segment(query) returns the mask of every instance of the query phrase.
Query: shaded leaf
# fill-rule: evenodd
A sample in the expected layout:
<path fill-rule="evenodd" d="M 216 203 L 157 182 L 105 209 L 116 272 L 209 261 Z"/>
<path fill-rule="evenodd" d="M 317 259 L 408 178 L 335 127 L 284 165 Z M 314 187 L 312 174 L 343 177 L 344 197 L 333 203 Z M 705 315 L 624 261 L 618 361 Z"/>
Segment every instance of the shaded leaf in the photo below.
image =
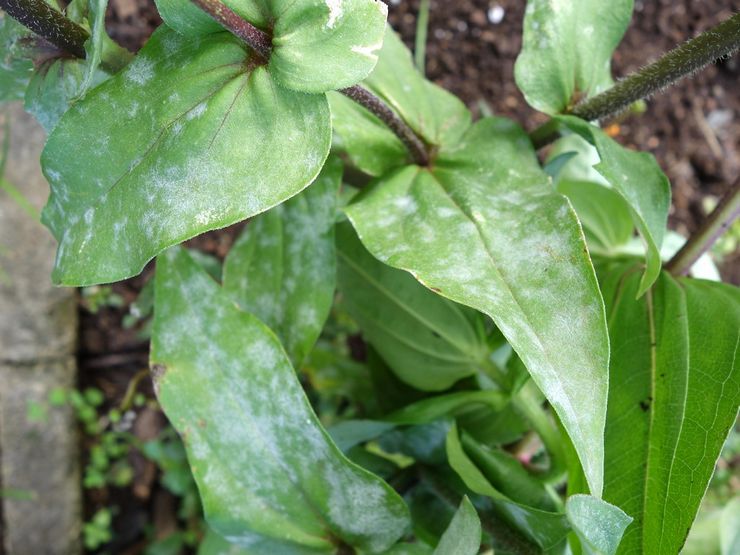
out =
<path fill-rule="evenodd" d="M 548 176 L 542 172 L 526 134 L 519 127 L 505 119 L 495 118 L 482 120 L 472 127 L 458 146 L 441 149 L 432 170 L 410 166 L 383 177 L 346 210 L 363 243 L 374 256 L 386 264 L 409 271 L 428 288 L 452 300 L 472 307 L 490 316 L 524 362 L 530 374 L 556 410 L 577 447 L 594 496 L 601 494 L 603 469 L 603 428 L 605 419 L 607 391 L 608 340 L 602 302 L 579 223 L 567 199 L 552 190 Z"/>
<path fill-rule="evenodd" d="M 250 57 L 236 39 L 223 32 L 199 40 L 187 39 L 163 26 L 156 31 L 132 65 L 95 89 L 66 113 L 47 142 L 41 161 L 53 192 L 42 217 L 59 242 L 53 279 L 57 284 L 80 285 L 120 280 L 139 272 L 148 260 L 167 247 L 210 229 L 220 228 L 265 211 L 296 194 L 315 179 L 329 151 L 331 129 L 327 103 L 324 95 L 307 95 L 289 91 L 276 84 L 264 68 L 250 66 Z M 111 111 L 126 116 L 110 118 Z M 287 158 L 301 163 L 284 164 Z"/>
<path fill-rule="evenodd" d="M 740 403 L 740 370 L 737 353 L 740 334 L 740 295 L 737 289 L 723 284 L 687 279 L 675 279 L 665 273 L 661 274 L 652 290 L 639 300 L 634 300 L 641 283 L 635 268 L 612 267 L 615 277 L 605 276 L 603 286 L 608 308 L 612 349 L 609 408 L 606 431 L 606 468 L 604 498 L 622 509 L 636 520 L 628 527 L 620 553 L 642 552 L 659 555 L 679 552 L 698 509 L 728 431 L 734 423 Z"/>
<path fill-rule="evenodd" d="M 238 309 L 227 294 L 189 258 L 185 249 L 170 249 L 158 259 L 155 290 L 156 299 L 151 358 L 157 392 L 162 407 L 184 439 L 193 473 L 198 485 L 209 525 L 230 542 L 249 546 L 266 539 L 333 553 L 336 538 L 373 553 L 389 548 L 408 527 L 408 509 L 394 491 L 375 476 L 348 461 L 330 440 L 311 408 L 286 355 L 274 334 L 253 316 Z"/>
<path fill-rule="evenodd" d="M 584 96 L 592 96 L 609 87 L 612 83 L 610 65 L 612 54 L 630 23 L 634 0 L 612 0 L 606 3 L 599 0 L 528 0 L 524 23 L 522 51 L 516 61 L 515 74 L 516 83 L 530 105 L 538 110 L 551 114 L 562 112 Z"/>
<path fill-rule="evenodd" d="M 382 43 L 387 15 L 387 6 L 380 0 L 227 0 L 223 2 L 250 23 L 270 33 L 272 38 L 272 51 L 269 62 L 269 71 L 275 80 L 288 89 L 314 93 L 344 88 L 355 84 L 365 78 L 375 66 Z M 220 27 L 204 12 L 187 0 L 157 0 L 157 6 L 165 22 L 184 35 L 202 35 L 218 31 Z"/>
<path fill-rule="evenodd" d="M 22 99 L 33 71 L 33 64 L 29 55 L 28 42 L 32 35 L 26 28 L 5 13 L 0 12 L 0 102 L 4 102 Z"/>
<path fill-rule="evenodd" d="M 450 524 L 442 536 L 439 543 L 434 551 L 434 555 L 476 555 L 479 551 L 481 540 L 481 524 L 476 510 L 473 506 L 469 499 L 465 496 L 462 501 Z"/>
<path fill-rule="evenodd" d="M 500 391 L 486 390 L 484 391 L 470 391 L 451 393 L 423 399 L 396 411 L 387 416 L 386 420 L 401 425 L 414 425 L 425 424 L 454 413 L 459 409 L 469 410 L 478 404 L 487 405 L 496 410 L 500 409 L 508 403 L 508 396 Z"/>
<path fill-rule="evenodd" d="M 256 315 L 279 336 L 295 367 L 300 365 L 317 340 L 331 308 L 334 294 L 336 275 L 336 261 L 334 233 L 338 189 L 341 181 L 342 166 L 337 158 L 329 161 L 313 184 L 300 194 L 252 220 L 231 249 L 224 263 L 223 287 L 243 309 Z"/>
<path fill-rule="evenodd" d="M 600 129 L 578 118 L 570 116 L 559 116 L 558 120 L 569 129 L 591 143 L 596 149 L 601 161 L 594 167 L 605 179 L 613 190 L 621 196 L 631 209 L 633 220 L 646 246 L 646 267 L 638 295 L 642 295 L 656 280 L 661 268 L 660 251 L 666 229 L 671 200 L 671 190 L 669 181 L 651 154 L 633 151 L 621 146 Z"/>
<path fill-rule="evenodd" d="M 469 309 L 436 295 L 423 287 L 410 275 L 380 262 L 367 252 L 350 225 L 345 223 L 337 226 L 338 270 L 338 285 L 345 309 L 359 325 L 364 336 L 403 381 L 421 390 L 443 390 L 464 377 L 476 373 L 488 350 L 482 330 L 483 324 L 480 315 Z"/>

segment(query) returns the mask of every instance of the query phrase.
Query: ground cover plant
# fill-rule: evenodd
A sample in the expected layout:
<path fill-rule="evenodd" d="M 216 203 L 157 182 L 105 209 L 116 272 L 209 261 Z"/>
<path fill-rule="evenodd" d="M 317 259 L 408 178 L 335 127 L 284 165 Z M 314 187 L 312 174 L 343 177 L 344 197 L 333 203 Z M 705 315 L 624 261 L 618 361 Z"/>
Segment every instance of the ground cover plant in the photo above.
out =
<path fill-rule="evenodd" d="M 652 156 L 623 148 L 595 124 L 739 47 L 740 17 L 736 15 L 614 86 L 609 61 L 632 16 L 632 1 L 529 1 L 515 80 L 529 103 L 552 119 L 529 136 L 512 120 L 490 116 L 475 122 L 461 101 L 423 78 L 403 44 L 386 24 L 384 3 L 373 0 L 159 0 L 164 24 L 133 59 L 104 34 L 105 1 L 72 2 L 63 13 L 43 1 L 1 1 L 10 18 L 2 18 L 2 100 L 22 98 L 50 134 L 41 163 L 52 190 L 42 219 L 60 243 L 53 278 L 61 286 L 104 284 L 136 275 L 156 255 L 151 367 L 159 401 L 183 439 L 209 527 L 203 553 L 240 549 L 246 553 L 474 553 L 491 547 L 498 553 L 677 553 L 684 543 L 740 403 L 737 353 L 740 324 L 740 297 L 735 287 L 686 275 L 740 211 L 738 184 L 677 254 L 663 251 L 671 187 Z M 177 244 L 194 235 L 252 218 L 217 273 Z M 296 370 L 326 368 L 347 402 L 337 406 L 302 386 Z M 352 367 L 336 341 L 356 326 L 370 345 L 367 366 Z"/>

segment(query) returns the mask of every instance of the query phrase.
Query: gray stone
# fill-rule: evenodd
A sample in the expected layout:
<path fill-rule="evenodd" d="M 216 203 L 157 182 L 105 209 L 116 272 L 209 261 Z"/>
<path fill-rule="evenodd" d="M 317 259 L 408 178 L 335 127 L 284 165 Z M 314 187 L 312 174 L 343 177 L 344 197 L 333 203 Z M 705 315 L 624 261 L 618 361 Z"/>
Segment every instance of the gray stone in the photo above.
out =
<path fill-rule="evenodd" d="M 74 353 L 77 328 L 74 290 L 54 287 L 51 282 L 51 273 L 57 244 L 48 230 L 35 220 L 6 193 L 0 192 L 0 360 L 21 362 L 68 355 Z M 13 186 L 18 189 L 39 213 L 48 198 L 49 189 L 40 169 L 39 160 L 45 139 L 45 134 L 39 125 L 16 104 L 5 111 L 11 122 L 10 148 L 3 177 Z"/>
<path fill-rule="evenodd" d="M 81 498 L 75 418 L 70 409 L 50 407 L 48 401 L 50 392 L 59 387 L 67 389 L 75 386 L 76 365 L 74 356 L 77 333 L 77 311 L 74 289 L 53 288 L 50 277 L 56 248 L 53 236 L 6 191 L 0 190 L 0 484 L 7 494 L 2 499 L 0 536 L 6 555 L 72 555 L 80 552 Z M 39 158 L 46 137 L 37 123 L 16 104 L 0 111 L 0 118 L 9 117 L 11 125 L 10 148 L 3 177 L 32 205 L 31 211 L 40 211 L 48 195 L 48 186 L 40 170 Z"/>

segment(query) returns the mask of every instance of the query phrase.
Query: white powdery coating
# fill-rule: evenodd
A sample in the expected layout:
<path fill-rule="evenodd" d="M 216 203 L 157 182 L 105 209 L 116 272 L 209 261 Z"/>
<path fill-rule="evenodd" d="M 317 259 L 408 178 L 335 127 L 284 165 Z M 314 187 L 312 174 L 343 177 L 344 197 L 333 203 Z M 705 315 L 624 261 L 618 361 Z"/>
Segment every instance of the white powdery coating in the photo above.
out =
<path fill-rule="evenodd" d="M 125 75 L 127 80 L 132 81 L 139 85 L 144 85 L 150 81 L 154 75 L 154 62 L 153 62 L 145 57 L 138 57 L 129 67 Z"/>
<path fill-rule="evenodd" d="M 326 24 L 326 28 L 332 29 L 335 27 L 337 22 L 343 13 L 343 0 L 326 0 L 325 2 L 327 7 L 329 11 L 329 18 Z"/>

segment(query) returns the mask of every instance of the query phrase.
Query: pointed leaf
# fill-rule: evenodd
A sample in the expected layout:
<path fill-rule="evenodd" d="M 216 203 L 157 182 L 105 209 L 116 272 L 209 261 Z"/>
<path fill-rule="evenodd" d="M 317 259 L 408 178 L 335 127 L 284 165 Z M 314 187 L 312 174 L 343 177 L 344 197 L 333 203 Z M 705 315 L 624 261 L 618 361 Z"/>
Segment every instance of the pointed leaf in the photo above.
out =
<path fill-rule="evenodd" d="M 192 261 L 184 249 L 171 249 L 158 259 L 155 290 L 155 313 L 151 357 L 158 397 L 164 410 L 184 439 L 193 473 L 198 485 L 209 525 L 230 542 L 248 546 L 263 538 L 333 552 L 336 538 L 373 553 L 387 549 L 400 537 L 408 524 L 407 508 L 397 494 L 380 479 L 348 461 L 333 444 L 315 416 L 286 355 L 274 334 L 253 316 L 240 310 L 209 276 Z"/>
<path fill-rule="evenodd" d="M 606 469 L 604 498 L 622 509 L 636 520 L 627 530 L 619 553 L 643 552 L 658 555 L 677 553 L 683 544 L 698 509 L 728 431 L 734 423 L 740 403 L 740 366 L 737 355 L 740 331 L 740 291 L 728 285 L 688 279 L 677 280 L 662 272 L 652 291 L 639 300 L 634 300 L 639 284 L 639 275 L 634 268 L 624 273 L 617 269 L 619 279 L 604 278 L 604 290 L 608 308 L 612 349 L 609 407 L 606 432 Z"/>
<path fill-rule="evenodd" d="M 666 229 L 671 200 L 671 190 L 669 181 L 651 154 L 633 151 L 621 146 L 600 129 L 578 118 L 571 116 L 558 116 L 558 120 L 569 129 L 591 143 L 596 149 L 600 157 L 600 162 L 594 167 L 605 179 L 614 191 L 620 195 L 630 207 L 634 222 L 646 246 L 646 267 L 638 295 L 642 295 L 656 280 L 661 268 L 660 250 Z"/>
<path fill-rule="evenodd" d="M 625 529 L 633 520 L 620 509 L 602 500 L 586 495 L 572 495 L 566 502 L 566 514 L 581 543 L 585 555 L 614 555 L 617 551 Z"/>
<path fill-rule="evenodd" d="M 532 542 L 544 550 L 550 549 L 563 541 L 571 529 L 565 515 L 541 510 L 523 505 L 512 500 L 493 487 L 484 475 L 470 459 L 463 448 L 458 435 L 457 427 L 453 426 L 447 436 L 446 448 L 450 465 L 460 477 L 468 488 L 474 492 L 490 498 L 495 513 L 511 527 L 510 534 L 521 536 L 521 541 Z"/>
<path fill-rule="evenodd" d="M 433 171 L 409 166 L 382 178 L 346 211 L 368 251 L 386 264 L 409 271 L 422 283 L 439 294 L 488 314 L 523 360 L 532 377 L 559 414 L 580 455 L 593 495 L 601 495 L 603 468 L 603 429 L 606 411 L 609 351 L 603 304 L 578 221 L 568 201 L 552 189 L 547 175 L 542 172 L 527 136 L 520 128 L 503 118 L 484 119 L 471 128 L 459 146 L 440 149 Z"/>
<path fill-rule="evenodd" d="M 295 367 L 300 365 L 318 338 L 332 305 L 336 276 L 336 260 L 334 234 L 337 198 L 342 172 L 341 162 L 335 158 L 328 162 L 315 182 L 302 193 L 252 220 L 230 251 L 224 263 L 223 286 L 243 309 L 256 315 L 279 336 Z"/>
<path fill-rule="evenodd" d="M 265 211 L 301 191 L 316 177 L 328 153 L 331 131 L 326 95 L 308 95 L 289 91 L 276 84 L 264 68 L 249 66 L 249 56 L 237 40 L 223 32 L 199 40 L 187 39 L 162 26 L 129 67 L 94 90 L 67 112 L 51 135 L 42 156 L 42 164 L 53 191 L 42 218 L 59 242 L 53 279 L 58 284 L 79 285 L 120 280 L 138 273 L 148 260 L 167 247 L 210 229 L 220 228 Z"/>
<path fill-rule="evenodd" d="M 461 378 L 474 374 L 486 356 L 488 350 L 479 317 L 474 311 L 438 296 L 423 287 L 409 274 L 381 263 L 366 250 L 350 225 L 345 223 L 338 226 L 337 232 L 338 254 L 338 284 L 346 310 L 359 325 L 365 338 L 371 343 L 395 373 L 405 382 L 421 390 L 444 390 Z"/>
<path fill-rule="evenodd" d="M 387 16 L 387 5 L 379 0 L 224 0 L 225 4 L 255 26 L 271 33 L 272 39 L 272 51 L 269 63 L 269 72 L 284 87 L 294 90 L 315 93 L 349 87 L 364 79 L 375 67 L 383 40 Z M 203 35 L 219 30 L 219 26 L 204 12 L 193 6 L 190 0 L 157 0 L 157 6 L 166 23 L 185 35 Z"/>
<path fill-rule="evenodd" d="M 434 551 L 434 555 L 477 555 L 480 547 L 481 539 L 481 524 L 476 510 L 466 495 L 462 501 L 450 524 L 442 536 L 439 543 Z"/>
<path fill-rule="evenodd" d="M 524 21 L 523 46 L 515 66 L 515 77 L 518 86 L 531 106 L 550 115 L 561 112 L 583 96 L 592 96 L 608 87 L 611 83 L 610 60 L 630 21 L 634 0 L 611 0 L 606 3 L 600 0 L 528 0 Z"/>

